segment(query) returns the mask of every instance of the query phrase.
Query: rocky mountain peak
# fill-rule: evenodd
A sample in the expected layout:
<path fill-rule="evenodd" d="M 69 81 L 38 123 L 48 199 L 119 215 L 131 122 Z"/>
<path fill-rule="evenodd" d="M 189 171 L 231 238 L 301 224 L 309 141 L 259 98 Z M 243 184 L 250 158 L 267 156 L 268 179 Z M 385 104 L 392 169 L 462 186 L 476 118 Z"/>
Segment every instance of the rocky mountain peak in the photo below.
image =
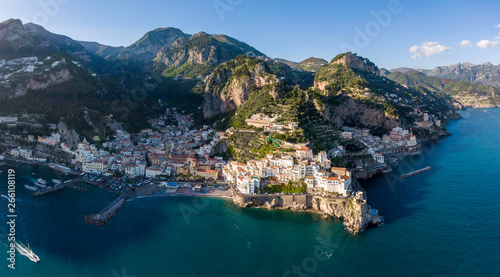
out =
<path fill-rule="evenodd" d="M 340 54 L 335 57 L 331 62 L 330 64 L 341 64 L 341 65 L 362 70 L 368 72 L 370 72 L 377 75 L 380 75 L 380 71 L 376 65 L 372 62 L 366 58 L 363 58 L 357 55 L 350 52 Z"/>

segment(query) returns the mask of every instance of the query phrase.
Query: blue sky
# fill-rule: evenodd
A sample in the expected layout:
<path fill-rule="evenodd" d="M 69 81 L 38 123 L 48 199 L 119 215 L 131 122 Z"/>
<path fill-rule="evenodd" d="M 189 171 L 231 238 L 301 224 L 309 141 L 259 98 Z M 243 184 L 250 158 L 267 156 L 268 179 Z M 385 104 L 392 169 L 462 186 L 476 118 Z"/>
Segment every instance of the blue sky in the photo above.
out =
<path fill-rule="evenodd" d="M 179 1 L 161 0 L 141 1 L 123 0 L 119 1 L 73 0 L 0 0 L 0 21 L 16 17 L 26 22 L 39 23 L 52 32 L 67 35 L 78 40 L 90 40 L 109 45 L 129 45 L 139 38 L 146 32 L 159 27 L 176 27 L 191 34 L 203 31 L 209 33 L 226 34 L 249 44 L 271 57 L 277 57 L 297 61 L 313 56 L 329 60 L 346 49 L 352 50 L 374 61 L 379 67 L 392 68 L 403 66 L 425 68 L 464 62 L 500 64 L 500 27 L 494 27 L 500 23 L 500 1 L 439 1 L 395 0 L 362 1 L 352 0 L 308 1 L 288 0 L 261 1 L 255 0 L 209 0 Z"/>

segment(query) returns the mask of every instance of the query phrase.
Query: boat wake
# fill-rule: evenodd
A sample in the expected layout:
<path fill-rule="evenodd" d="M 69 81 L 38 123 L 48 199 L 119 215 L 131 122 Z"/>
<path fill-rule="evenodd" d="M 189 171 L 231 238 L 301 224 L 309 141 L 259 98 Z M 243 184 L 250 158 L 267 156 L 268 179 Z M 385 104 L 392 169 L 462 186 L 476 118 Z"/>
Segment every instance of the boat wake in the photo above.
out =
<path fill-rule="evenodd" d="M 15 244 L 15 246 L 18 252 L 22 255 L 28 257 L 31 261 L 36 262 L 40 261 L 40 259 L 31 249 L 28 244 L 28 247 L 16 241 Z"/>

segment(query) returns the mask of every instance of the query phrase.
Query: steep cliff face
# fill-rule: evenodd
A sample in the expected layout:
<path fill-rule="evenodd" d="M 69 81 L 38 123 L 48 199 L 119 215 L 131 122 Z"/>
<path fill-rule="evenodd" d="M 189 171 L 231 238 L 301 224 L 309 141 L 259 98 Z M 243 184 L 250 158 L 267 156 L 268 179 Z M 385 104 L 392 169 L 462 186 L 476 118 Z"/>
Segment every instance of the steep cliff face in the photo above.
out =
<path fill-rule="evenodd" d="M 173 77 L 180 75 L 187 77 L 205 77 L 218 65 L 233 59 L 239 55 L 260 56 L 265 57 L 265 55 L 246 44 L 224 35 L 212 35 L 201 32 L 188 37 L 181 37 L 177 39 L 172 43 L 163 47 L 157 54 L 155 61 L 155 68 L 160 68 L 163 70 L 162 75 Z"/>
<path fill-rule="evenodd" d="M 339 54 L 330 64 L 322 67 L 315 75 L 314 88 L 317 95 L 315 102 L 316 107 L 326 119 L 340 127 L 346 125 L 358 127 L 380 127 L 386 129 L 402 126 L 404 127 L 414 119 L 412 113 L 414 108 L 421 108 L 441 119 L 446 119 L 454 109 L 454 102 L 452 98 L 435 91 L 424 88 L 403 86 L 393 81 L 381 76 L 378 67 L 368 60 L 351 53 Z"/>
<path fill-rule="evenodd" d="M 32 79 L 28 82 L 27 87 L 29 89 L 35 90 L 44 89 L 50 86 L 62 83 L 71 79 L 74 78 L 73 76 L 68 69 L 61 69 L 61 70 L 43 75 L 39 82 L 38 80 Z"/>
<path fill-rule="evenodd" d="M 347 228 L 355 233 L 358 233 L 364 230 L 369 224 L 379 225 L 382 221 L 378 214 L 372 214 L 370 206 L 367 204 L 366 200 L 353 198 L 347 198 L 340 200 L 333 198 L 320 197 L 314 196 L 312 199 L 312 208 L 314 211 L 318 211 L 326 215 L 344 219 L 344 224 Z"/>
<path fill-rule="evenodd" d="M 61 120 L 57 125 L 58 129 L 58 133 L 62 135 L 62 141 L 64 141 L 69 147 L 73 149 L 77 147 L 78 143 L 81 143 L 79 135 L 75 132 L 75 130 L 69 128 L 65 122 Z"/>
<path fill-rule="evenodd" d="M 287 209 L 295 211 L 309 211 L 321 213 L 325 216 L 330 216 L 342 219 L 348 230 L 357 233 L 362 232 L 368 225 L 378 225 L 382 223 L 382 219 L 376 210 L 372 210 L 363 197 L 326 197 L 311 195 L 299 195 L 295 196 L 291 195 L 277 196 L 268 195 L 264 196 L 245 196 L 233 191 L 233 202 L 238 206 L 246 208 L 255 207 L 263 207 L 269 209 Z"/>
<path fill-rule="evenodd" d="M 384 109 L 374 107 L 373 105 L 369 105 L 361 101 L 350 98 L 346 98 L 344 102 L 338 105 L 329 105 L 321 112 L 324 118 L 338 126 L 356 126 L 377 127 L 381 127 L 385 129 L 390 129 L 401 126 L 402 123 L 400 119 L 386 116 Z"/>
<path fill-rule="evenodd" d="M 271 74 L 269 69 L 263 61 L 249 57 L 241 56 L 236 59 L 221 65 L 215 69 L 213 73 L 206 78 L 203 83 L 205 96 L 203 108 L 205 118 L 210 118 L 216 115 L 237 109 L 243 105 L 249 98 L 252 90 L 257 90 L 266 86 L 270 87 L 270 94 L 277 99 L 277 87 L 280 83 L 277 77 Z"/>
<path fill-rule="evenodd" d="M 378 75 L 380 75 L 380 71 L 378 67 L 370 61 L 367 59 L 348 52 L 348 53 L 341 54 L 333 59 L 330 64 L 338 64 L 349 67 L 372 73 Z"/>

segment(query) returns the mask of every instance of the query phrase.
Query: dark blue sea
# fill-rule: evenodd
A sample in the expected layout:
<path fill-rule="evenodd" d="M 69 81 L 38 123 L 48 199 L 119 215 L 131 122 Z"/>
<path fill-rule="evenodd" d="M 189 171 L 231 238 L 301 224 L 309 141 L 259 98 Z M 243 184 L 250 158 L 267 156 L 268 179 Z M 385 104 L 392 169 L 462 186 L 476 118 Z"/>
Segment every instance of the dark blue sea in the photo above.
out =
<path fill-rule="evenodd" d="M 45 276 L 50 277 L 95 276 L 122 277 L 147 276 L 500 276 L 500 109 L 470 109 L 462 112 L 463 119 L 451 122 L 447 127 L 453 136 L 424 144 L 424 153 L 416 157 L 407 157 L 396 166 L 393 173 L 362 182 L 368 194 L 369 204 L 385 216 L 385 224 L 356 235 L 347 232 L 340 220 L 323 218 L 316 214 L 238 208 L 228 200 L 181 197 L 142 198 L 131 201 L 105 226 L 89 226 L 84 223 L 84 215 L 100 211 L 117 196 L 87 185 L 89 192 L 81 192 L 68 188 L 59 192 L 36 198 L 22 185 L 31 183 L 37 178 L 66 180 L 46 167 L 8 164 L 0 166 L 0 194 L 7 195 L 7 169 L 16 169 L 16 239 L 30 246 L 42 260 L 35 264 L 23 256 L 16 255 L 16 269 L 8 269 L 7 252 L 7 199 L 0 197 L 0 250 L 0 276 Z M 401 180 L 399 174 L 428 166 L 434 167 L 431 171 Z"/>

